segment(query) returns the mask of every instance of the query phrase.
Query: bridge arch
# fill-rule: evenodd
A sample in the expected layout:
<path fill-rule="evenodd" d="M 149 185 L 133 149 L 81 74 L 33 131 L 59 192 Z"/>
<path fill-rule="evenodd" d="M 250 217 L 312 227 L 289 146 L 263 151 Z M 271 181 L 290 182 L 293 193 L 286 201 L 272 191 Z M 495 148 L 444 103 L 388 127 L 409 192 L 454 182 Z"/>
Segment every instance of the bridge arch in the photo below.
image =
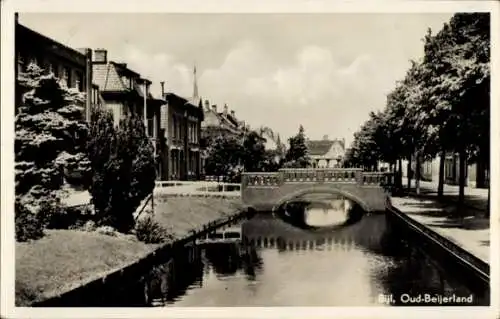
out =
<path fill-rule="evenodd" d="M 308 194 L 320 193 L 324 193 L 336 195 L 340 195 L 346 198 L 351 200 L 361 206 L 362 209 L 366 212 L 371 212 L 371 208 L 369 204 L 364 200 L 358 196 L 348 191 L 335 187 L 329 186 L 325 186 L 317 187 L 319 186 L 304 188 L 291 193 L 285 195 L 278 200 L 273 207 L 272 210 L 273 213 L 281 206 L 287 202 L 298 198 L 301 196 Z"/>

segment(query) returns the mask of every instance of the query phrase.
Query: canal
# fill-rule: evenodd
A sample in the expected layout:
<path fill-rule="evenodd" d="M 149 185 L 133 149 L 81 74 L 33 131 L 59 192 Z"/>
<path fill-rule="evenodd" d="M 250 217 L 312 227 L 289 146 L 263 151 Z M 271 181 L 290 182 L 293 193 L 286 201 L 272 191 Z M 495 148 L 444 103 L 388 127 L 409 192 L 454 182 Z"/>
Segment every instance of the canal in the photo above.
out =
<path fill-rule="evenodd" d="M 181 265 L 165 267 L 151 276 L 149 292 L 151 305 L 156 306 L 202 307 L 247 306 L 395 306 L 454 305 L 489 305 L 488 293 L 471 290 L 460 274 L 455 274 L 449 266 L 442 265 L 420 248 L 418 242 L 409 242 L 392 232 L 385 214 L 364 214 L 356 204 L 346 199 L 338 198 L 303 198 L 287 204 L 275 212 L 260 213 L 231 227 L 241 232 L 242 242 L 205 243 L 196 247 L 197 257 L 189 266 Z"/>

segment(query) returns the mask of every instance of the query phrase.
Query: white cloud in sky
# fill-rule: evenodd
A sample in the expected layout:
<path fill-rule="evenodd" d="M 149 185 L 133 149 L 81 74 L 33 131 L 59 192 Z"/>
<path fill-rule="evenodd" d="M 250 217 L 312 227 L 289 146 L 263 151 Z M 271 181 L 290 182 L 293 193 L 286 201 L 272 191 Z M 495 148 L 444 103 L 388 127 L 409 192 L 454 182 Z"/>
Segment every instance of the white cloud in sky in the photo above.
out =
<path fill-rule="evenodd" d="M 236 112 L 237 117 L 255 127 L 265 125 L 280 133 L 285 139 L 296 133 L 300 124 L 304 126 L 307 135 L 314 140 L 326 135 L 338 138 L 345 138 L 348 143 L 352 140 L 352 135 L 367 118 L 369 111 L 385 106 L 386 95 L 404 75 L 410 64 L 409 60 L 422 56 L 423 44 L 421 40 L 429 26 L 437 31 L 452 14 L 414 14 L 406 15 L 392 14 L 258 15 L 197 15 L 141 14 L 126 16 L 118 14 L 74 14 L 27 14 L 21 16 L 21 23 L 72 47 L 107 48 L 109 59 L 127 64 L 143 76 L 153 81 L 152 93 L 160 94 L 160 81 L 165 81 L 165 90 L 190 98 L 193 90 L 193 65 L 197 63 L 199 95 L 222 108 L 225 103 Z"/>

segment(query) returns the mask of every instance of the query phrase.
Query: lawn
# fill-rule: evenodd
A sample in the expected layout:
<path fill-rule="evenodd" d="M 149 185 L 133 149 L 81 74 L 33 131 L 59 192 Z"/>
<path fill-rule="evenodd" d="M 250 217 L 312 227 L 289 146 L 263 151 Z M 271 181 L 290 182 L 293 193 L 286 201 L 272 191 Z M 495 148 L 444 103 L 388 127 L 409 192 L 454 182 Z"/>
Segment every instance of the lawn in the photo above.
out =
<path fill-rule="evenodd" d="M 56 296 L 123 267 L 140 259 L 156 248 L 158 245 L 148 245 L 140 242 L 132 235 L 121 235 L 113 236 L 101 234 L 97 232 L 88 232 L 76 230 L 46 230 L 46 236 L 38 240 L 24 243 L 16 243 L 16 288 L 16 306 L 28 306 L 32 303 Z M 240 204 L 240 199 L 235 199 L 192 197 L 155 197 L 155 219 L 164 226 L 172 230 L 177 237 L 187 234 L 192 229 L 236 211 Z"/>
<path fill-rule="evenodd" d="M 155 245 L 147 245 L 136 240 L 134 236 L 119 235 L 115 237 L 94 232 L 87 232 L 75 230 L 46 230 L 46 236 L 39 240 L 23 243 L 16 243 L 16 305 L 21 306 L 52 297 L 77 287 L 83 283 L 89 282 L 137 260 L 146 255 L 154 249 Z"/>
<path fill-rule="evenodd" d="M 226 198 L 204 197 L 178 197 L 157 195 L 154 199 L 154 217 L 160 224 L 173 232 L 175 236 L 182 236 L 187 234 L 191 230 L 199 227 L 211 221 L 227 216 L 236 211 L 242 206 L 240 198 Z"/>

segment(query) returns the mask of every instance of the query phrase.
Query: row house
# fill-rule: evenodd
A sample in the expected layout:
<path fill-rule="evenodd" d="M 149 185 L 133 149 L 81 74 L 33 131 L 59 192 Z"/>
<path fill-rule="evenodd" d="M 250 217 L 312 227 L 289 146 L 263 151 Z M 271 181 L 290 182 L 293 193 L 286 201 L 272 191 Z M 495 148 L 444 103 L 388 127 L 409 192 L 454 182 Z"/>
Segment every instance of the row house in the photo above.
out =
<path fill-rule="evenodd" d="M 167 93 L 162 92 L 164 103 L 161 110 L 161 128 L 165 138 L 166 144 L 164 155 L 162 159 L 162 179 L 167 180 L 199 180 L 202 173 L 202 159 L 200 143 L 201 137 L 201 124 L 204 115 L 201 104 L 196 98 L 189 100 L 171 92 Z"/>
<path fill-rule="evenodd" d="M 342 166 L 343 161 L 345 154 L 345 139 L 329 139 L 327 135 L 325 135 L 322 140 L 306 140 L 306 146 L 308 150 L 311 163 L 310 162 L 311 167 L 318 168 L 337 168 Z"/>
<path fill-rule="evenodd" d="M 160 127 L 161 107 L 164 103 L 163 100 L 154 98 L 150 91 L 151 81 L 140 76 L 140 74 L 129 68 L 126 63 L 120 63 L 108 60 L 107 55 L 107 50 L 103 49 L 96 49 L 94 52 L 94 58 L 92 62 L 94 82 L 99 86 L 100 92 L 104 106 L 112 112 L 115 125 L 118 125 L 122 118 L 131 115 L 137 116 L 143 120 L 145 125 L 146 131 L 154 146 L 155 150 L 155 156 L 158 160 L 157 165 L 157 174 L 158 178 L 162 178 L 162 167 L 161 163 L 163 144 L 161 140 L 163 135 Z"/>
<path fill-rule="evenodd" d="M 16 13 L 15 18 L 15 57 L 16 61 L 15 76 L 16 80 L 15 95 L 15 102 L 17 107 L 22 101 L 22 97 L 27 89 L 24 85 L 22 79 L 29 65 L 33 63 L 40 67 L 45 74 L 53 73 L 65 85 L 69 88 L 75 89 L 87 95 L 84 115 L 86 120 L 90 120 L 90 114 L 92 107 L 101 104 L 98 86 L 92 82 L 93 77 L 92 68 L 92 50 L 88 48 L 75 50 L 37 32 L 19 23 L 18 16 Z"/>

